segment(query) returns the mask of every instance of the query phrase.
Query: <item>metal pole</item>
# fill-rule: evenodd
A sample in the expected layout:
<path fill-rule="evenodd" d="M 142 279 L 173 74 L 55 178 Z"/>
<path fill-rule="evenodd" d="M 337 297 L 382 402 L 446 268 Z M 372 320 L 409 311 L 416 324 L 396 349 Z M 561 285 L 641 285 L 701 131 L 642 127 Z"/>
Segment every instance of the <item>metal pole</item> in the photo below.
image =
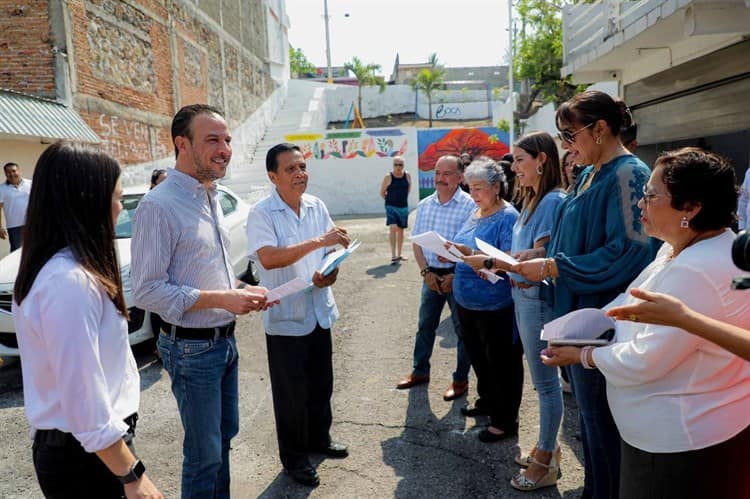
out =
<path fill-rule="evenodd" d="M 509 91 L 509 100 L 511 108 L 511 117 L 509 125 L 509 145 L 512 149 L 513 144 L 515 141 L 515 131 L 514 120 L 515 110 L 514 87 L 513 67 L 514 47 L 513 20 L 513 13 L 512 0 L 507 0 L 508 6 L 508 13 L 509 19 L 508 23 L 509 41 L 510 46 L 509 50 L 510 56 L 508 71 Z"/>
<path fill-rule="evenodd" d="M 327 0 L 324 0 L 324 10 L 325 32 L 326 49 L 327 69 L 327 83 L 333 83 L 333 74 L 331 62 L 330 42 L 329 25 L 329 20 L 328 7 Z"/>

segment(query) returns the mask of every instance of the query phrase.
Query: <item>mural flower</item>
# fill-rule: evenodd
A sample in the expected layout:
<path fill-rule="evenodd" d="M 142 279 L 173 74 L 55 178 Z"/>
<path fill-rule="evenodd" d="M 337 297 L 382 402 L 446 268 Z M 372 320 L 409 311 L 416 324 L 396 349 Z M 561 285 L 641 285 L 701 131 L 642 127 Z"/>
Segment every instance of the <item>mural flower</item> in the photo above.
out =
<path fill-rule="evenodd" d="M 419 156 L 418 161 L 419 170 L 426 172 L 434 170 L 435 164 L 442 155 L 459 155 L 463 152 L 467 152 L 473 156 L 487 156 L 495 160 L 500 160 L 504 154 L 509 153 L 509 146 L 499 139 L 495 129 L 469 128 L 450 130 L 437 140 L 428 145 Z"/>

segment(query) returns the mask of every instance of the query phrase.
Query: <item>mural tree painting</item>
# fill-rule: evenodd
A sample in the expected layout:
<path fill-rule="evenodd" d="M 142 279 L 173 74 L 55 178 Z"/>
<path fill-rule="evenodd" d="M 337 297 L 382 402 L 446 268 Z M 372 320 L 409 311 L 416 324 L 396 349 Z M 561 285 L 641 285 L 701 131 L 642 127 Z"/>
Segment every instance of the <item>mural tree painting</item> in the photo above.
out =
<path fill-rule="evenodd" d="M 432 102 L 433 92 L 444 87 L 445 70 L 439 64 L 437 58 L 437 53 L 432 53 L 429 58 L 430 68 L 424 69 L 418 73 L 412 85 L 415 91 L 421 91 L 425 93 L 428 101 L 429 127 L 432 128 L 433 123 Z"/>
<path fill-rule="evenodd" d="M 520 80 L 530 80 L 532 92 L 527 102 L 527 108 L 521 114 L 528 114 L 532 104 L 538 98 L 556 103 L 564 102 L 580 89 L 572 83 L 570 77 L 560 78 L 560 71 L 563 63 L 562 44 L 562 23 L 560 7 L 553 2 L 538 0 L 519 0 L 516 7 L 520 29 L 515 39 L 515 51 L 513 62 L 515 76 Z"/>
<path fill-rule="evenodd" d="M 361 114 L 362 112 L 362 86 L 379 86 L 381 94 L 385 89 L 386 83 L 383 77 L 374 73 L 381 70 L 381 66 L 377 64 L 365 64 L 357 57 L 353 57 L 352 60 L 344 65 L 345 69 L 352 72 L 358 81 L 358 106 Z"/>

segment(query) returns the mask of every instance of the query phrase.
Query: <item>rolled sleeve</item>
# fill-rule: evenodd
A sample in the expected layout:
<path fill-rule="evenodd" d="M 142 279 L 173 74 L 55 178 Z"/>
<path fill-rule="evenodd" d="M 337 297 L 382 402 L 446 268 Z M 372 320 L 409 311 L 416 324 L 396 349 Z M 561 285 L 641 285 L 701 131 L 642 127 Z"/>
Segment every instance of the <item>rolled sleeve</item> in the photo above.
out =
<path fill-rule="evenodd" d="M 136 212 L 133 223 L 133 237 L 131 241 L 131 281 L 135 305 L 145 310 L 158 313 L 162 318 L 172 323 L 180 323 L 184 313 L 194 306 L 200 296 L 200 290 L 190 286 L 178 285 L 169 282 L 168 271 L 176 244 L 176 237 L 169 224 L 169 214 L 162 211 L 159 206 L 144 198 Z"/>
<path fill-rule="evenodd" d="M 49 281 L 45 290 L 39 294 L 41 311 L 40 328 L 43 333 L 45 342 L 49 347 L 46 354 L 60 394 L 61 408 L 70 431 L 87 452 L 95 452 L 109 447 L 126 433 L 128 426 L 116 417 L 109 401 L 109 390 L 99 354 L 99 326 L 103 312 L 103 301 L 106 297 L 83 271 L 78 270 L 61 275 L 55 282 Z M 76 310 L 76 314 L 71 314 L 71 310 Z"/>

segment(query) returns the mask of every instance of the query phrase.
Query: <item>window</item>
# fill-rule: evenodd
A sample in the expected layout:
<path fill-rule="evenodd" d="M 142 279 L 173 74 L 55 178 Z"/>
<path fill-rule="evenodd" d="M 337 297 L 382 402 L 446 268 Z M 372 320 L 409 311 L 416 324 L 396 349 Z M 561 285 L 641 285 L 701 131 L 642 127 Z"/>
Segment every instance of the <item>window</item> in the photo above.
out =
<path fill-rule="evenodd" d="M 219 203 L 221 207 L 224 216 L 227 216 L 234 212 L 237 208 L 237 201 L 234 197 L 227 193 L 223 191 L 219 190 L 218 193 L 219 199 Z"/>

